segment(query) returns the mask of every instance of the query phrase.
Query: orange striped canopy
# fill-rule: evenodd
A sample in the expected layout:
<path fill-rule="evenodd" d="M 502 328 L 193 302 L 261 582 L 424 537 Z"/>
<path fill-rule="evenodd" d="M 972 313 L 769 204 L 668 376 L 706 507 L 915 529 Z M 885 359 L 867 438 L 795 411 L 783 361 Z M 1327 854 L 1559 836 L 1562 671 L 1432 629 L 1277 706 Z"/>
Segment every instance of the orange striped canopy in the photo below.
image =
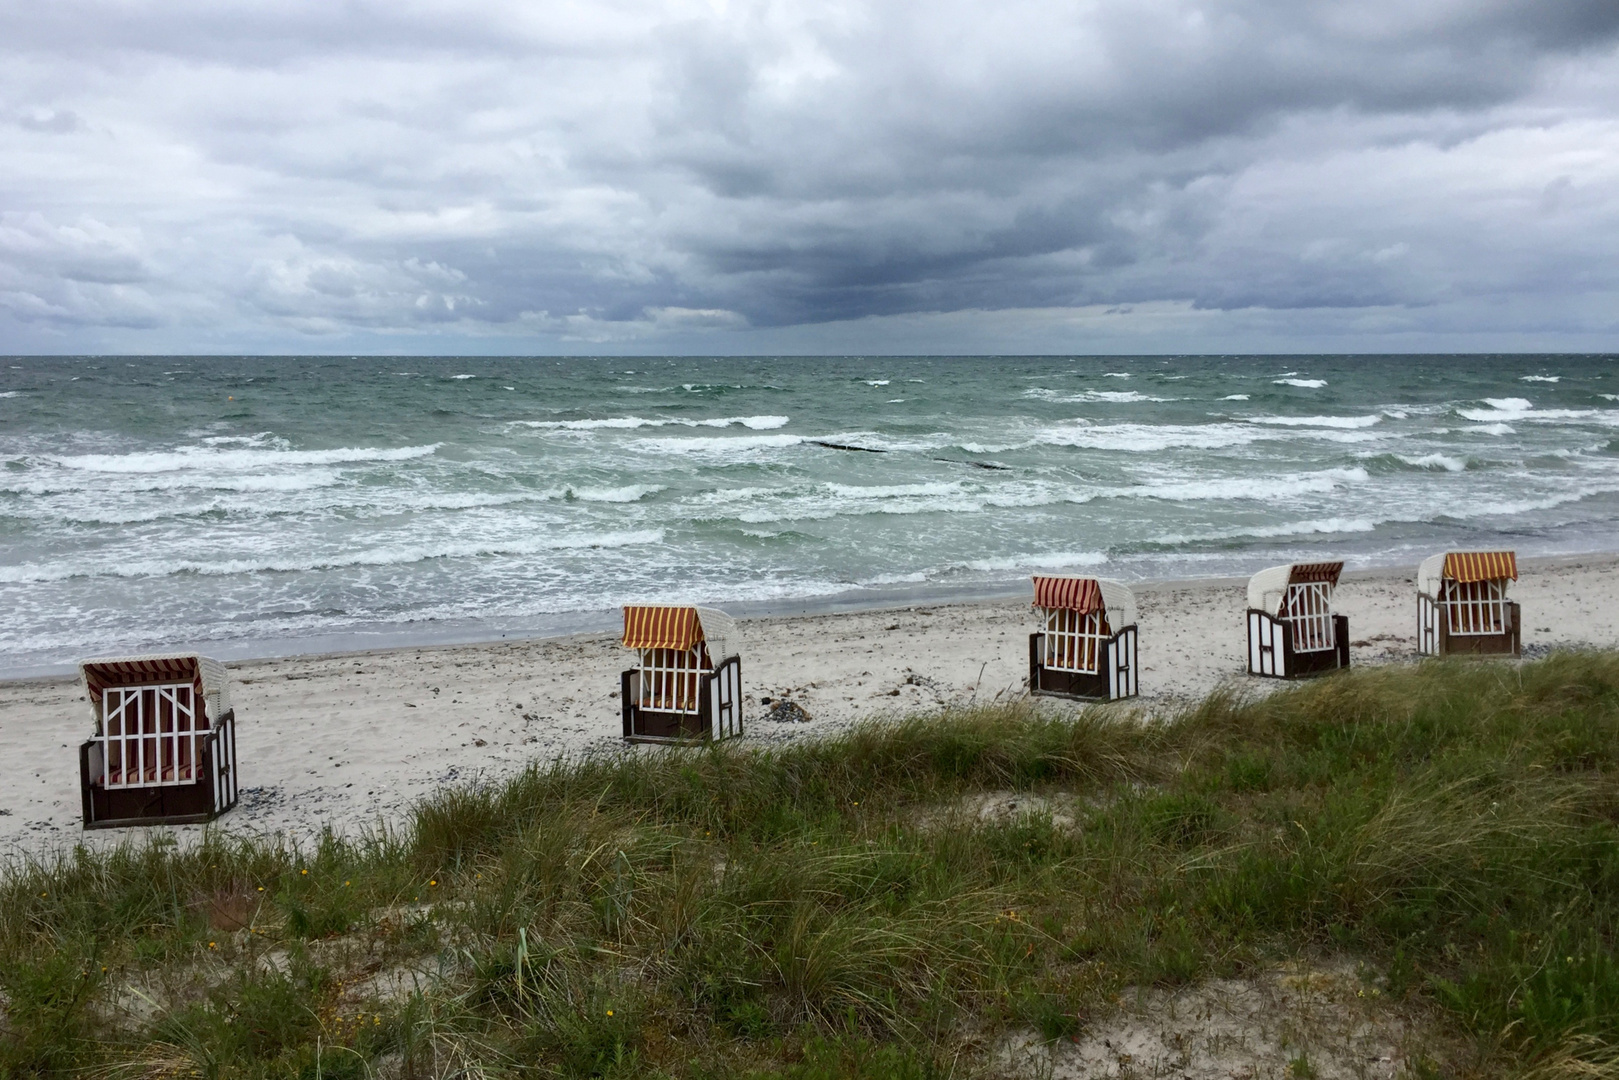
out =
<path fill-rule="evenodd" d="M 93 702 L 100 702 L 107 687 L 133 686 L 170 683 L 191 683 L 199 698 L 204 692 L 202 674 L 196 657 L 164 657 L 153 659 L 105 660 L 89 662 L 82 665 L 86 688 Z"/>
<path fill-rule="evenodd" d="M 634 649 L 663 649 L 688 650 L 704 639 L 696 607 L 662 606 L 625 606 L 622 646 Z"/>
<path fill-rule="evenodd" d="M 1492 552 L 1451 552 L 1446 554 L 1442 577 L 1462 583 L 1502 579 L 1517 580 L 1518 576 L 1514 551 L 1496 551 Z"/>
<path fill-rule="evenodd" d="M 1034 586 L 1034 606 L 1049 610 L 1072 609 L 1082 615 L 1103 609 L 1104 605 L 1099 584 L 1095 578 L 1050 577 L 1035 576 L 1033 580 Z"/>
<path fill-rule="evenodd" d="M 1297 584 L 1323 582 L 1336 586 L 1344 566 L 1342 561 L 1335 562 L 1301 563 L 1292 564 L 1289 576 L 1289 584 Z"/>

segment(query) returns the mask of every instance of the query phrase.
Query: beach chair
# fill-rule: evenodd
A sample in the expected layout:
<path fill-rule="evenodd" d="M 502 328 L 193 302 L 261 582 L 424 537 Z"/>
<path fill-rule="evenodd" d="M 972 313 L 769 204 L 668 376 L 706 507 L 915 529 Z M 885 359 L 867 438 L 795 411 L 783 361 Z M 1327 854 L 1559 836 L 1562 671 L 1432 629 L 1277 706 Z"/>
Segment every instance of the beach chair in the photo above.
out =
<path fill-rule="evenodd" d="M 1137 632 L 1134 597 L 1129 587 L 1115 581 L 1073 576 L 1034 576 L 1034 603 L 1042 629 L 1029 636 L 1029 690 L 1034 694 L 1088 700 L 1117 700 L 1138 694 Z"/>
<path fill-rule="evenodd" d="M 1420 564 L 1417 576 L 1418 610 L 1418 653 L 1433 656 L 1460 655 L 1521 656 L 1520 606 L 1509 598 L 1510 586 L 1518 577 L 1514 551 L 1450 552 L 1430 557 Z"/>
<path fill-rule="evenodd" d="M 84 828 L 198 823 L 212 820 L 236 805 L 238 793 L 235 723 L 224 666 L 218 661 L 189 652 L 87 660 L 80 663 L 81 684 L 89 700 L 94 735 L 80 747 Z"/>
<path fill-rule="evenodd" d="M 666 742 L 697 739 L 723 739 L 742 735 L 740 657 L 734 650 L 739 644 L 733 619 L 716 609 L 675 606 L 625 606 L 622 645 L 637 652 L 637 665 L 621 673 L 623 738 L 631 742 Z"/>
<path fill-rule="evenodd" d="M 1291 563 L 1260 571 L 1249 580 L 1247 595 L 1248 669 L 1250 674 L 1287 679 L 1323 674 L 1350 666 L 1348 619 L 1332 612 L 1332 596 L 1343 570 L 1343 562 Z"/>

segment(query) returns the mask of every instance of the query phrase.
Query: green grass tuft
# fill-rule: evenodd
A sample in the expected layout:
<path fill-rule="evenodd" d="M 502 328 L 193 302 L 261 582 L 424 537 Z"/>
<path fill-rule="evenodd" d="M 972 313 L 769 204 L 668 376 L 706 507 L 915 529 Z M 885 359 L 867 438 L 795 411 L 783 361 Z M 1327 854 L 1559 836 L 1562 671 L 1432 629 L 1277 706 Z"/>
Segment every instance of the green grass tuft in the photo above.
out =
<path fill-rule="evenodd" d="M 193 847 L 156 843 L 15 862 L 0 885 L 0 1076 L 416 1076 L 947 1077 L 986 1068 L 1003 1033 L 1072 1039 L 1113 1013 L 1125 989 L 1252 976 L 1296 958 L 1347 958 L 1361 965 L 1372 988 L 1436 1029 L 1436 1047 L 1466 1047 L 1466 1071 L 1572 1074 L 1612 1070 L 1619 1049 L 1619 655 L 1586 652 L 1523 665 L 1436 663 L 1358 671 L 1252 699 L 1220 692 L 1170 720 L 1144 722 L 1116 711 L 1008 705 L 921 716 L 777 749 L 736 745 L 601 756 L 534 766 L 508 780 L 449 788 L 422 803 L 399 834 L 296 845 L 213 833 Z M 1023 792 L 1034 811 L 1005 817 L 986 810 L 1001 792 Z M 1408 1071 L 1453 1074 L 1459 1062 L 1414 1057 Z M 1286 1068 L 1306 1080 L 1324 1066 L 1301 1049 Z"/>

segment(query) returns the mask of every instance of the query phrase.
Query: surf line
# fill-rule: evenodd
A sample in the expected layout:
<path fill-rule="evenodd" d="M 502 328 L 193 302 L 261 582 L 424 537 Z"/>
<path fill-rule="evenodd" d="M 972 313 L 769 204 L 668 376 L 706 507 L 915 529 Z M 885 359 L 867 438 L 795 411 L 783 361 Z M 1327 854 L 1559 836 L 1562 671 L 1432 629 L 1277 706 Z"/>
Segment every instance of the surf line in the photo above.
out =
<path fill-rule="evenodd" d="M 806 440 L 814 445 L 837 450 L 878 454 L 889 453 L 887 449 L 865 447 L 822 440 Z M 964 461 L 936 457 L 931 459 L 938 462 L 964 465 L 982 469 L 1000 471 L 1012 471 L 1010 466 L 988 462 Z"/>

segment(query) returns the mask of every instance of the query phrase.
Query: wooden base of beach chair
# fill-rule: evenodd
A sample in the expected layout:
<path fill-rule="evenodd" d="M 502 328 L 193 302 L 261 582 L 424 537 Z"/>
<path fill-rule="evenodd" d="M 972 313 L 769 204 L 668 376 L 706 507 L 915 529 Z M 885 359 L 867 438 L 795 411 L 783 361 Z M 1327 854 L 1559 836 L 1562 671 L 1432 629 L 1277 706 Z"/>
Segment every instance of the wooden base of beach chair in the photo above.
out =
<path fill-rule="evenodd" d="M 1292 620 L 1274 617 L 1261 609 L 1251 608 L 1247 612 L 1248 640 L 1248 670 L 1250 674 L 1285 679 L 1313 677 L 1348 668 L 1350 664 L 1348 618 L 1342 615 L 1332 615 L 1335 648 L 1307 651 L 1295 651 Z"/>
<path fill-rule="evenodd" d="M 1419 653 L 1432 656 L 1463 656 L 1505 658 L 1521 658 L 1521 607 L 1516 601 L 1504 604 L 1506 628 L 1502 633 L 1481 635 L 1452 633 L 1441 609 L 1429 596 L 1418 593 L 1418 607 Z"/>
<path fill-rule="evenodd" d="M 160 775 L 156 771 L 125 783 L 119 775 L 109 773 L 102 758 L 104 743 L 97 738 L 80 745 L 83 824 L 85 829 L 206 823 L 235 807 L 238 797 L 234 712 L 228 710 L 199 741 L 197 761 L 176 779 L 172 769 Z"/>
<path fill-rule="evenodd" d="M 641 691 L 642 669 L 632 668 L 621 672 L 623 737 L 626 742 L 671 743 L 707 740 L 721 740 L 742 735 L 740 656 L 732 655 L 700 677 L 695 710 L 671 710 L 643 706 Z"/>
<path fill-rule="evenodd" d="M 1030 664 L 1029 689 L 1031 694 L 1085 701 L 1111 701 L 1138 695 L 1137 628 L 1133 623 L 1101 642 L 1101 660 L 1095 673 L 1077 672 L 1047 667 L 1040 661 L 1044 653 L 1044 632 L 1030 634 L 1029 653 Z"/>

